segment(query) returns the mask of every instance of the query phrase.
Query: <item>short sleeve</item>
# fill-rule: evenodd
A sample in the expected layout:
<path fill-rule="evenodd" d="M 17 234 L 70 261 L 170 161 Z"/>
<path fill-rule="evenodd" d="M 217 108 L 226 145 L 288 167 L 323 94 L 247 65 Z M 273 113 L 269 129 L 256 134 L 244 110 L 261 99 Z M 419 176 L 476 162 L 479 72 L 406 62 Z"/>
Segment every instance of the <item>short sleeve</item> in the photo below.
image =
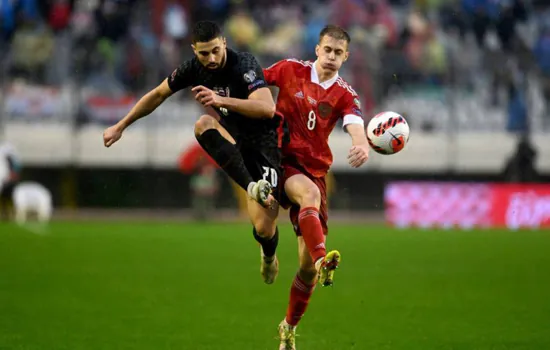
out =
<path fill-rule="evenodd" d="M 172 92 L 176 92 L 180 90 L 184 89 L 192 85 L 193 81 L 194 73 L 193 65 L 191 60 L 188 60 L 174 70 L 168 78 L 168 84 Z"/>
<path fill-rule="evenodd" d="M 259 64 L 254 56 L 248 53 L 243 53 L 239 65 L 237 81 L 243 86 L 243 90 L 247 91 L 248 95 L 261 88 L 269 86 L 267 85 L 264 75 L 263 70 Z"/>
<path fill-rule="evenodd" d="M 361 107 L 361 104 L 356 94 L 347 93 L 345 96 L 343 105 L 341 115 L 343 119 L 343 127 L 350 124 L 357 124 L 364 125 L 363 114 Z"/>
<path fill-rule="evenodd" d="M 285 66 L 286 60 L 283 60 L 276 63 L 265 69 L 264 68 L 264 73 L 265 79 L 268 85 L 270 85 L 279 86 L 279 82 L 281 81 L 282 72 Z"/>

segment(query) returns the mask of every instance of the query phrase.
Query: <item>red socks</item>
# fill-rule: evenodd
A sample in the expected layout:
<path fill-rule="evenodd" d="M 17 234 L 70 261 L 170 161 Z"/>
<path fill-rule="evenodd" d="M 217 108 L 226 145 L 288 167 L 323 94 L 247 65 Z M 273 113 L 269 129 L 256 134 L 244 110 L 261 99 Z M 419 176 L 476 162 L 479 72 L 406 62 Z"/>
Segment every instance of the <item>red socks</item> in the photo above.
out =
<path fill-rule="evenodd" d="M 290 299 L 287 311 L 286 318 L 287 323 L 292 326 L 296 326 L 301 319 L 305 312 L 309 303 L 310 298 L 313 292 L 315 285 L 308 285 L 303 282 L 297 274 L 291 288 Z"/>
<path fill-rule="evenodd" d="M 314 207 L 307 207 L 299 211 L 298 222 L 300 231 L 314 263 L 315 262 L 326 255 L 325 238 L 322 226 L 319 217 L 319 210 Z M 310 298 L 314 290 L 315 284 L 311 285 L 305 284 L 297 273 L 291 287 L 290 300 L 287 311 L 286 322 L 292 326 L 296 326 L 301 319 L 305 312 L 309 303 Z"/>
<path fill-rule="evenodd" d="M 314 263 L 319 259 L 326 256 L 325 238 L 320 220 L 319 219 L 319 212 L 317 208 L 313 207 L 308 207 L 300 210 L 298 220 L 300 231 Z"/>

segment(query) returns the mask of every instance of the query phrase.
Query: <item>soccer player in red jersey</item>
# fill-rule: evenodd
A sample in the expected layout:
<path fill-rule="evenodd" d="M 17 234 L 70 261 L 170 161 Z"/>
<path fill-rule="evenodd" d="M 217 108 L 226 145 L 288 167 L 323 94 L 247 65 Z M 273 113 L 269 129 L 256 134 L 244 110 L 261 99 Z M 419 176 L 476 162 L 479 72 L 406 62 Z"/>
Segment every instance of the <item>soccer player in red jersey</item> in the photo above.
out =
<path fill-rule="evenodd" d="M 360 102 L 355 91 L 338 75 L 338 71 L 349 55 L 348 48 L 350 41 L 350 35 L 340 27 L 329 25 L 322 29 L 316 51 L 317 60 L 313 62 L 293 59 L 282 60 L 263 71 L 268 84 L 279 87 L 277 110 L 285 116 L 290 134 L 290 142 L 283 147 L 284 193 L 281 198 L 281 205 L 286 208 L 290 207 L 290 217 L 298 239 L 300 267 L 291 287 L 290 300 L 286 316 L 279 326 L 279 330 L 281 341 L 280 350 L 295 350 L 295 330 L 306 309 L 317 281 L 323 286 L 332 285 L 334 272 L 340 260 L 340 253 L 334 250 L 327 253 L 325 243 L 327 231 L 327 214 L 325 177 L 332 163 L 333 159 L 328 142 L 329 136 L 339 119 L 343 119 L 344 130 L 351 136 L 352 144 L 348 157 L 349 164 L 356 169 L 367 161 L 369 149 L 364 127 Z"/>

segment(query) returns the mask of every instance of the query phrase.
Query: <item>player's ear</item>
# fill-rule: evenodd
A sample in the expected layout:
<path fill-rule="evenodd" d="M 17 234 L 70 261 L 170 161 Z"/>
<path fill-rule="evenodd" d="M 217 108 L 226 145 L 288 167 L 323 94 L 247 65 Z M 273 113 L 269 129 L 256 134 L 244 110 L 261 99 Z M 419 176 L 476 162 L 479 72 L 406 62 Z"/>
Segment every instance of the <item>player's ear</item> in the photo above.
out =
<path fill-rule="evenodd" d="M 317 44 L 315 49 L 315 53 L 318 58 L 319 56 L 320 47 L 319 44 Z"/>
<path fill-rule="evenodd" d="M 196 47 L 194 44 L 191 44 L 192 49 L 195 54 L 197 54 Z"/>
<path fill-rule="evenodd" d="M 346 51 L 345 54 L 344 58 L 344 62 L 346 62 L 348 60 L 349 56 L 349 51 Z"/>

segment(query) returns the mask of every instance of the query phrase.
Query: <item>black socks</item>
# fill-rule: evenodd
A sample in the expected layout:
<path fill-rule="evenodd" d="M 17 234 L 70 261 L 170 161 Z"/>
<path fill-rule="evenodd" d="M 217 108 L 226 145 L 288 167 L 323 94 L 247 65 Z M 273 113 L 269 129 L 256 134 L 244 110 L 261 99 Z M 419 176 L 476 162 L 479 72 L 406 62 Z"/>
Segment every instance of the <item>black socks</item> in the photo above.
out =
<path fill-rule="evenodd" d="M 232 143 L 227 140 L 215 129 L 210 129 L 203 132 L 200 136 L 196 136 L 197 141 L 227 174 L 241 187 L 246 191 L 248 190 L 248 185 L 254 181 L 246 167 L 242 156 L 239 150 Z"/>

